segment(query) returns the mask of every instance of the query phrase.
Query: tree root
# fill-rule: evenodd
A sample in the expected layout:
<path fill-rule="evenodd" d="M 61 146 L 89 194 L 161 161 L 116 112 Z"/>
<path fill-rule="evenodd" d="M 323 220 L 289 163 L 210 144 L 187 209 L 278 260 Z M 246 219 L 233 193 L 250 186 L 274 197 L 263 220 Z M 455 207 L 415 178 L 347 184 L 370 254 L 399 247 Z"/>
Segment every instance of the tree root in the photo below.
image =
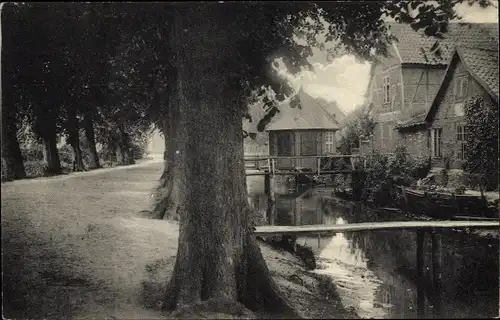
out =
<path fill-rule="evenodd" d="M 196 303 L 178 307 L 177 306 L 176 310 L 170 315 L 178 319 L 198 319 L 202 318 L 215 319 L 258 319 L 253 312 L 252 312 L 240 303 L 226 299 L 209 299 L 207 300 Z"/>
<path fill-rule="evenodd" d="M 248 289 L 253 290 L 253 297 L 249 296 L 252 300 L 256 298 L 253 302 L 257 302 L 257 307 L 263 307 L 267 310 L 271 310 L 275 313 L 278 313 L 288 318 L 299 319 L 305 318 L 293 307 L 289 303 L 280 291 L 277 285 L 272 277 L 261 253 L 257 242 L 254 236 L 251 236 L 248 246 L 248 275 L 247 273 Z"/>
<path fill-rule="evenodd" d="M 195 301 L 184 305 L 178 300 L 183 280 L 186 275 L 178 274 L 179 270 L 179 262 L 176 258 L 176 263 L 173 273 L 166 289 L 163 307 L 164 310 L 174 310 L 172 314 L 175 318 L 249 318 L 253 319 L 257 318 L 253 312 L 258 312 L 266 315 L 273 314 L 288 319 L 303 319 L 304 317 L 288 302 L 271 276 L 256 240 L 254 236 L 250 236 L 245 251 L 246 260 L 243 266 L 244 270 L 237 277 L 238 284 L 238 301 L 226 298 L 221 299 L 220 297 L 199 301 Z"/>

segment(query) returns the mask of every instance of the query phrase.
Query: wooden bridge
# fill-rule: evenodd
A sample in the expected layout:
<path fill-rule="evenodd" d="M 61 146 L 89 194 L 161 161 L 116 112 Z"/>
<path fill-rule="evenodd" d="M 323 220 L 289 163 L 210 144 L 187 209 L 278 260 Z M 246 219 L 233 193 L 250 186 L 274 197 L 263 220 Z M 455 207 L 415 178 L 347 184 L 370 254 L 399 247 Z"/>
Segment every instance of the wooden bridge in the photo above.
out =
<path fill-rule="evenodd" d="M 417 231 L 416 270 L 417 268 L 417 308 L 418 318 L 425 318 L 425 301 L 426 297 L 424 275 L 424 245 L 425 235 L 428 231 L 431 235 L 432 247 L 432 281 L 433 291 L 428 299 L 431 301 L 434 306 L 432 310 L 435 317 L 441 317 L 442 303 L 442 267 L 443 263 L 442 258 L 442 249 L 441 236 L 437 232 L 438 230 L 449 229 L 466 229 L 470 228 L 499 230 L 500 226 L 500 221 L 395 221 L 391 222 L 376 222 L 354 223 L 331 225 L 312 225 L 290 226 L 257 226 L 254 234 L 258 236 L 264 236 L 283 235 L 294 236 L 308 234 L 318 234 L 318 246 L 320 246 L 321 234 L 328 233 L 337 233 L 367 231 L 382 231 L 393 230 L 412 229 Z"/>
<path fill-rule="evenodd" d="M 356 155 L 319 155 L 315 156 L 248 156 L 244 158 L 246 169 L 252 169 L 259 170 L 256 172 L 247 172 L 246 175 L 249 176 L 272 175 L 289 175 L 312 174 L 317 175 L 326 174 L 351 173 L 355 167 L 355 159 L 361 159 L 366 160 L 366 156 Z M 293 163 L 300 159 L 315 160 L 315 167 L 300 167 L 280 166 L 278 162 L 281 160 L 292 160 Z M 332 161 L 337 159 L 342 159 L 350 164 L 350 169 L 331 170 Z M 366 161 L 362 163 L 365 165 Z"/>
<path fill-rule="evenodd" d="M 435 230 L 440 229 L 462 229 L 466 228 L 487 229 L 499 229 L 500 225 L 500 221 L 454 221 L 405 221 L 383 222 L 352 223 L 348 224 L 326 225 L 311 225 L 289 226 L 260 226 L 256 227 L 255 235 L 293 235 L 306 234 L 337 233 L 361 231 L 369 231 L 399 229 Z"/>

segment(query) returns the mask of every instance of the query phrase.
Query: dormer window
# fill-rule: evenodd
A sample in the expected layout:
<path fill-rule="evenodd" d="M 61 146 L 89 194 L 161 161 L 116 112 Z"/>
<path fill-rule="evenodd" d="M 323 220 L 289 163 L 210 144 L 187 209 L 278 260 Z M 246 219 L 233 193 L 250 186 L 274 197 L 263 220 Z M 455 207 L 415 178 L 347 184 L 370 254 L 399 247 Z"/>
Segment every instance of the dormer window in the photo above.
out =
<path fill-rule="evenodd" d="M 383 87 L 384 103 L 389 103 L 390 101 L 390 84 L 389 77 L 387 76 L 383 78 Z"/>

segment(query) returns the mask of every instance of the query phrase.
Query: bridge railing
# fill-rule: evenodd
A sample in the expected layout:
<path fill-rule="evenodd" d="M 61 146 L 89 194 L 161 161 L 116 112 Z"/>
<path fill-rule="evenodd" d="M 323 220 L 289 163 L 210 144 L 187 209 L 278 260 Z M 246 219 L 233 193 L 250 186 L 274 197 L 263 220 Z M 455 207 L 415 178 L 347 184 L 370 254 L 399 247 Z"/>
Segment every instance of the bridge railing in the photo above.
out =
<path fill-rule="evenodd" d="M 294 156 L 247 156 L 244 158 L 245 164 L 249 163 L 253 163 L 254 167 L 258 170 L 262 168 L 268 169 L 270 173 L 275 174 L 278 169 L 279 171 L 279 160 L 292 160 L 291 162 L 295 164 L 297 159 L 298 160 L 306 159 L 310 160 L 314 160 L 315 165 L 310 167 L 310 169 L 313 169 L 314 173 L 318 175 L 322 173 L 326 174 L 330 172 L 330 170 L 326 170 L 326 171 L 322 169 L 322 160 L 327 159 L 331 160 L 338 159 L 343 159 L 349 162 L 351 166 L 351 170 L 353 170 L 355 166 L 355 159 L 362 159 L 365 157 L 362 155 L 358 155 L 354 154 L 346 155 L 333 154 L 331 155 L 318 155 L 308 156 L 304 155 Z M 261 161 L 266 161 L 268 165 L 263 165 Z"/>
<path fill-rule="evenodd" d="M 328 155 L 308 155 L 286 156 L 275 156 L 265 155 L 245 156 L 244 159 L 246 168 L 248 164 L 253 163 L 253 167 L 258 170 L 262 169 L 266 169 L 271 173 L 275 174 L 277 169 L 280 167 L 280 160 L 291 160 L 290 163 L 294 165 L 298 162 L 296 161 L 305 159 L 310 160 L 316 160 L 314 165 L 310 165 L 306 166 L 314 171 L 317 175 L 331 173 L 331 170 L 326 170 L 322 169 L 323 164 L 325 159 L 329 160 L 342 159 L 350 163 L 351 169 L 348 170 L 354 170 L 355 168 L 356 161 L 362 161 L 362 166 L 366 167 L 367 163 L 374 157 L 370 154 L 366 155 L 354 154 L 332 154 Z M 394 153 L 384 153 L 380 155 L 390 156 Z M 307 162 L 310 164 L 312 161 Z M 266 164 L 263 164 L 264 160 Z"/>

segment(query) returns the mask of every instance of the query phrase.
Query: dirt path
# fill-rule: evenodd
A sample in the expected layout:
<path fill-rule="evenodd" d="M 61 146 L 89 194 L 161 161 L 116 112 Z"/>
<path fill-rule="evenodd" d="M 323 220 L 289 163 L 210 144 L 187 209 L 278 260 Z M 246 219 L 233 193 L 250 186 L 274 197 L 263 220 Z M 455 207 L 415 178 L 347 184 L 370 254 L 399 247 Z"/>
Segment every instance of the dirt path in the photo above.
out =
<path fill-rule="evenodd" d="M 165 281 L 172 267 L 177 247 L 177 226 L 165 221 L 151 220 L 138 217 L 139 212 L 148 208 L 152 199 L 152 191 L 162 170 L 162 161 L 152 160 L 133 166 L 65 176 L 56 178 L 17 181 L 2 184 L 2 242 L 4 306 L 4 317 L 9 318 L 53 319 L 62 318 L 102 319 L 108 318 L 121 319 L 151 319 L 164 317 L 161 313 L 151 308 L 145 308 L 140 300 L 145 281 L 160 283 Z M 310 300 L 319 300 L 313 294 L 314 284 L 310 284 L 310 290 L 303 286 L 298 286 L 286 279 L 292 274 L 300 271 L 300 263 L 294 258 L 262 246 L 263 251 L 271 271 L 282 287 L 300 287 L 287 290 L 287 294 L 303 309 L 309 308 Z M 337 317 L 350 317 L 338 303 L 325 303 L 312 308 L 311 317 L 334 312 Z M 161 272 L 155 274 L 154 267 L 161 265 Z M 300 276 L 307 281 L 307 275 Z"/>

